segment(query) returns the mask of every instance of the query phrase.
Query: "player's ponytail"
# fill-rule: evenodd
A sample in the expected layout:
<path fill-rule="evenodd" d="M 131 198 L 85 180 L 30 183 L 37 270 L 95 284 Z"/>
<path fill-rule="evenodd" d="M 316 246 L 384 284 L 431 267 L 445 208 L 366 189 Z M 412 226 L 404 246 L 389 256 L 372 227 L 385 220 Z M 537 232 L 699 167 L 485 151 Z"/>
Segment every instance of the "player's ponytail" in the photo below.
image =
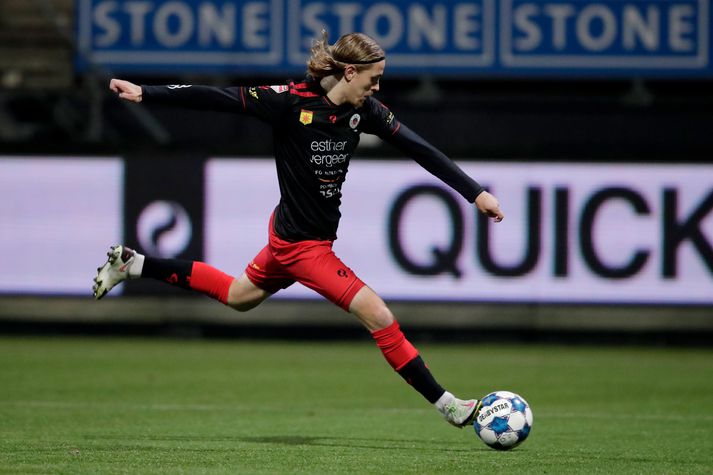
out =
<path fill-rule="evenodd" d="M 373 38 L 361 33 L 351 33 L 340 37 L 334 45 L 329 46 L 327 32 L 323 29 L 321 39 L 314 41 L 311 50 L 311 55 L 307 63 L 308 73 L 315 78 L 320 78 L 341 73 L 347 65 L 352 64 L 360 69 L 386 58 L 383 50 Z"/>

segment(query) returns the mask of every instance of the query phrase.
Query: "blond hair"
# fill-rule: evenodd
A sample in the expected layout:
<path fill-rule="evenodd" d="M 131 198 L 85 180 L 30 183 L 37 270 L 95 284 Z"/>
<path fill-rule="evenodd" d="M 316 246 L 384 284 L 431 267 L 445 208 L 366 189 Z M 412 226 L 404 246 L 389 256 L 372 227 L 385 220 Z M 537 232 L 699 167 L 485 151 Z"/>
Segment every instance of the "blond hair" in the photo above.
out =
<path fill-rule="evenodd" d="M 328 45 L 328 33 L 323 29 L 321 39 L 313 41 L 310 57 L 307 62 L 308 73 L 315 78 L 320 78 L 341 73 L 347 65 L 352 64 L 359 69 L 363 69 L 386 58 L 383 50 L 373 38 L 361 33 L 352 33 L 341 36 L 332 46 Z"/>

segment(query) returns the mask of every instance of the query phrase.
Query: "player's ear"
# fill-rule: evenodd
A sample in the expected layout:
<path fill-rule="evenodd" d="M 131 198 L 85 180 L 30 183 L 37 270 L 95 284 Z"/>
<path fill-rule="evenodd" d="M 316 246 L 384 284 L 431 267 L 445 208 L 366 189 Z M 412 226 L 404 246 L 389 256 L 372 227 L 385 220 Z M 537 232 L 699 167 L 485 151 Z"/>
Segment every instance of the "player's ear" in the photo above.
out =
<path fill-rule="evenodd" d="M 355 77 L 358 72 L 356 66 L 350 64 L 345 67 L 344 72 L 344 78 L 345 78 L 347 82 L 349 82 Z"/>

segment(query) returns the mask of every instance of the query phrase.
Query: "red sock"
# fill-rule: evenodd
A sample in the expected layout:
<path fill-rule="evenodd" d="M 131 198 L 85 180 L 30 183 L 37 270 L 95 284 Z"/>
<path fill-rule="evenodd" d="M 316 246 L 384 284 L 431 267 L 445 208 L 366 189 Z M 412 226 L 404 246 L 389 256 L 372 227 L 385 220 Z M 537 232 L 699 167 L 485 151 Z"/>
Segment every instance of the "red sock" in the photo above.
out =
<path fill-rule="evenodd" d="M 197 261 L 193 263 L 189 284 L 191 289 L 205 294 L 227 305 L 230 286 L 235 278 L 207 264 Z"/>
<path fill-rule="evenodd" d="M 377 345 L 381 350 L 385 358 L 394 370 L 398 371 L 412 360 L 418 356 L 418 351 L 405 337 L 399 326 L 398 322 L 394 321 L 390 326 L 376 331 L 372 333 Z"/>

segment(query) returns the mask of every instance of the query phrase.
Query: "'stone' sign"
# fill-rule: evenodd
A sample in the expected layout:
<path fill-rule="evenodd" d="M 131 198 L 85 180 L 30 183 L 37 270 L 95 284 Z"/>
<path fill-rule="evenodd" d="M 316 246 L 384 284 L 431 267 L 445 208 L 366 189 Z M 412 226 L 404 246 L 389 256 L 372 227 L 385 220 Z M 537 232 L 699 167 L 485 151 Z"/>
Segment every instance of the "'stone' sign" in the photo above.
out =
<path fill-rule="evenodd" d="M 713 76 L 713 64 L 709 45 L 711 26 L 710 0 L 636 0 L 624 3 L 618 0 L 488 0 L 420 2 L 401 0 L 330 1 L 294 0 L 78 0 L 78 67 L 83 70 L 95 62 L 118 72 L 194 72 L 198 70 L 242 74 L 257 72 L 288 75 L 303 74 L 312 41 L 326 28 L 332 40 L 357 30 L 375 38 L 387 52 L 389 70 L 404 74 L 477 75 L 499 75 L 614 76 L 618 75 L 659 76 Z"/>

